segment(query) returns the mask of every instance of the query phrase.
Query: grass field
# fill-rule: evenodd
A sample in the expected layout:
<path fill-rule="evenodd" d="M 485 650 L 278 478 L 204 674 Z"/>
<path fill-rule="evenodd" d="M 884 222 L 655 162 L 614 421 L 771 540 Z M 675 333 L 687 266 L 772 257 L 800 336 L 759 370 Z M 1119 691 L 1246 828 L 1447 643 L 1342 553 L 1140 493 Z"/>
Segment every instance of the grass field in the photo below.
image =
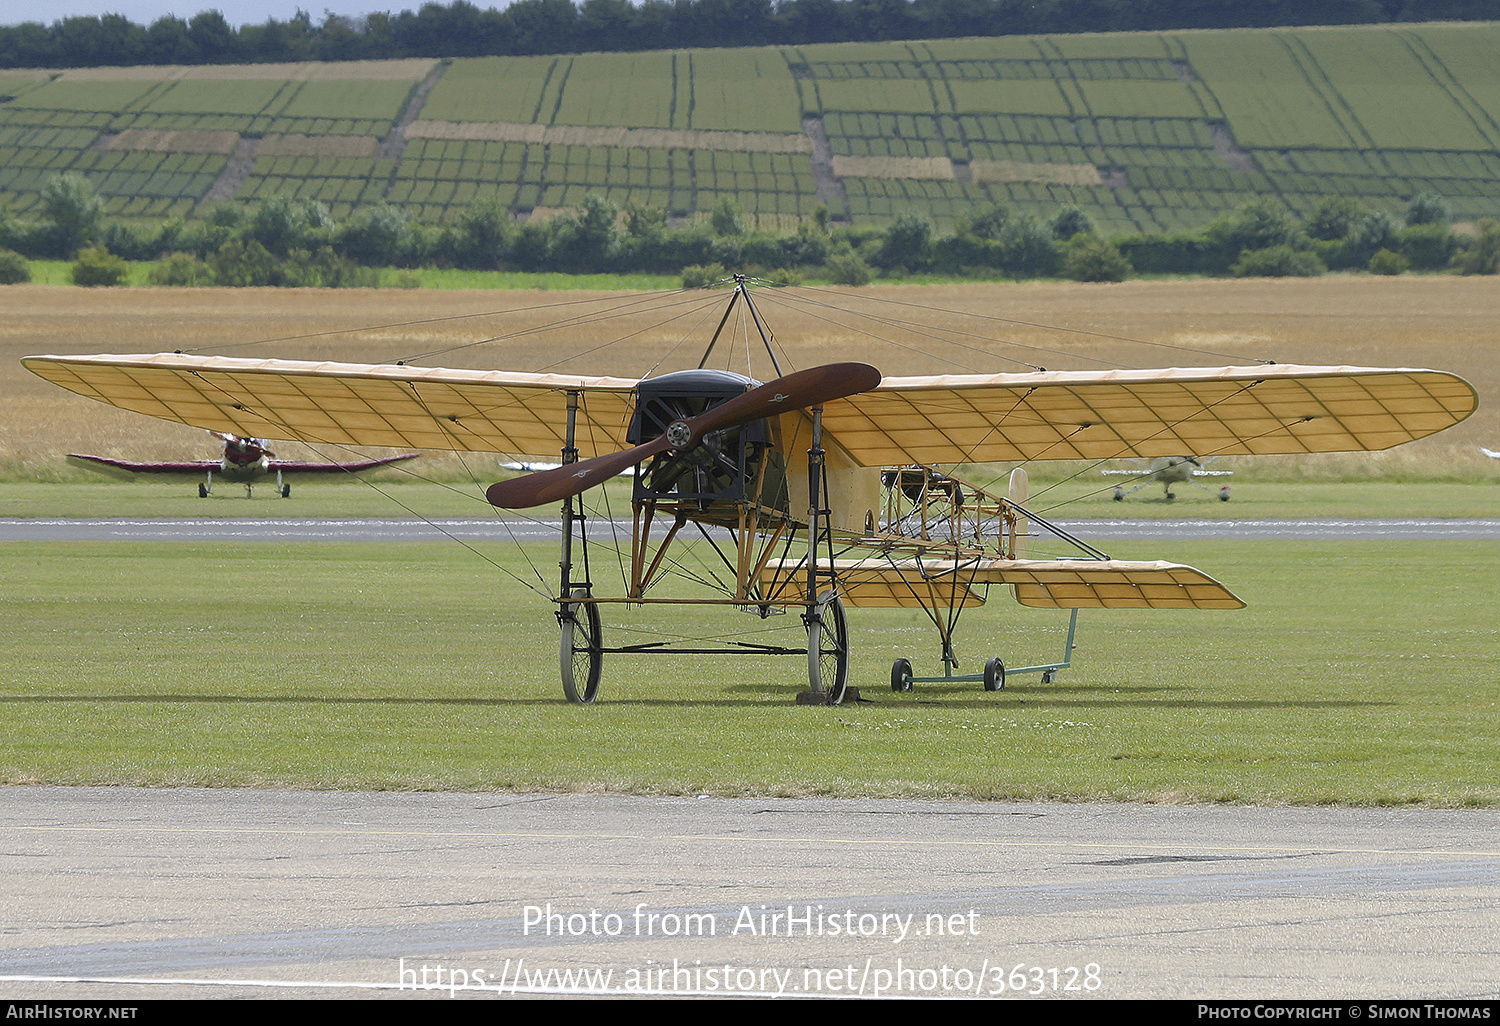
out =
<path fill-rule="evenodd" d="M 919 675 L 937 673 L 935 635 L 918 613 L 853 609 L 851 681 L 875 701 L 825 709 L 792 705 L 807 671 L 797 657 L 607 656 L 599 706 L 571 707 L 560 698 L 556 623 L 543 592 L 557 561 L 553 548 L 430 542 L 391 545 L 8 543 L 0 600 L 0 781 L 378 788 L 565 789 L 654 793 L 894 795 L 1027 799 L 1494 805 L 1500 661 L 1494 598 L 1500 542 L 1123 542 L 1110 545 L 1111 556 L 1186 561 L 1222 580 L 1250 604 L 1235 612 L 1103 612 L 1082 616 L 1074 665 L 1050 685 L 1024 675 L 996 694 L 969 683 L 888 690 L 891 660 L 910 657 Z M 1039 467 L 1033 495 L 1067 498 L 1051 516 L 1495 516 L 1495 462 L 1463 455 L 1494 441 L 1493 290 L 1463 279 L 1327 279 L 1316 282 L 1169 282 L 860 290 L 933 329 L 957 307 L 995 336 L 969 339 L 962 359 L 1000 370 L 1019 345 L 1071 344 L 1047 365 L 1134 354 L 1140 362 L 1209 361 L 1204 349 L 1300 362 L 1417 363 L 1463 372 L 1479 385 L 1482 412 L 1450 434 L 1364 467 L 1336 464 L 1237 467 L 1233 503 L 1195 496 L 1109 503 L 1093 468 Z M 379 492 L 352 485 L 305 486 L 290 501 L 222 493 L 204 502 L 179 485 L 46 484 L 66 450 L 172 456 L 207 455 L 202 433 L 112 411 L 56 390 L 18 368 L 18 356 L 41 351 L 136 351 L 281 339 L 227 353 L 380 360 L 506 334 L 494 312 L 533 322 L 595 308 L 597 294 L 140 290 L 107 293 L 29 285 L 5 290 L 9 316 L 0 327 L 0 431 L 8 480 L 0 488 L 0 515 L 403 515 Z M 957 645 L 968 673 L 996 654 L 1012 665 L 1056 660 L 1067 617 L 1000 600 L 968 614 Z M 895 372 L 945 369 L 952 350 L 927 358 L 852 334 L 768 294 L 762 308 L 796 366 L 860 354 Z M 598 372 L 640 373 L 673 347 L 629 318 L 597 336 L 569 328 L 570 350 Z M 604 616 L 609 639 L 640 638 L 636 632 L 719 633 L 801 626 L 679 606 L 651 617 L 611 605 Z M 534 368 L 560 358 L 559 348 L 508 335 L 511 341 L 429 362 Z M 478 514 L 474 496 L 388 478 L 386 488 L 426 515 Z M 1044 323 L 1065 323 L 1100 335 L 1042 333 Z M 354 323 L 401 326 L 333 336 Z"/>
<path fill-rule="evenodd" d="M 0 617 L 0 701 L 7 740 L 0 781 L 385 788 L 557 789 L 611 792 L 1460 805 L 1495 805 L 1500 654 L 1492 606 L 1500 543 L 1241 544 L 1211 542 L 1152 551 L 1208 568 L 1247 598 L 1249 609 L 1223 613 L 1103 613 L 1082 617 L 1074 665 L 1051 684 L 1015 677 L 1004 692 L 930 683 L 902 696 L 885 686 L 894 657 L 911 657 L 919 673 L 935 673 L 935 639 L 914 613 L 854 610 L 851 680 L 875 701 L 830 708 L 793 706 L 805 662 L 793 658 L 608 657 L 598 706 L 564 705 L 556 675 L 556 628 L 547 605 L 456 545 L 112 545 L 81 543 L 9 546 Z M 1001 602 L 974 612 L 960 648 L 971 670 L 993 653 L 1013 662 L 1056 659 L 1065 619 Z M 608 608 L 605 624 L 619 638 L 623 623 L 663 630 L 748 630 L 759 622 L 678 607 L 649 623 Z M 497 549 L 492 555 L 525 577 L 525 561 Z M 545 566 L 551 547 L 531 555 Z"/>

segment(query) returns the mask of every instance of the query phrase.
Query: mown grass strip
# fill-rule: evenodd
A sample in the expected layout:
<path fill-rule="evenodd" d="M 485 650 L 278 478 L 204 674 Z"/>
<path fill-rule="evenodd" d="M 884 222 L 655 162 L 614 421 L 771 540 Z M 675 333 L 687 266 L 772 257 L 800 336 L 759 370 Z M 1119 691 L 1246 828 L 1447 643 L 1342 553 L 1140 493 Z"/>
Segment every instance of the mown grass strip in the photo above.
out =
<path fill-rule="evenodd" d="M 0 710 L 7 740 L 0 781 L 380 788 L 564 789 L 621 792 L 1372 804 L 1495 805 L 1500 656 L 1491 602 L 1500 549 L 1496 543 L 1283 543 L 1273 546 L 1212 542 L 1135 548 L 1201 565 L 1232 584 L 1251 604 L 1238 613 L 1118 613 L 1085 618 L 1073 667 L 1049 685 L 1018 677 L 1002 692 L 927 684 L 904 696 L 886 689 L 890 660 L 905 655 L 930 673 L 936 644 L 916 613 L 859 609 L 852 614 L 853 679 L 875 702 L 827 709 L 792 706 L 802 661 L 735 657 L 610 657 L 599 706 L 565 706 L 556 679 L 556 627 L 546 604 L 455 545 L 8 545 L 0 644 Z M 1052 656 L 1058 619 L 1001 602 L 972 614 L 959 649 L 967 658 Z M 758 621 L 682 607 L 659 611 L 646 626 L 678 631 L 747 629 Z M 629 615 L 610 607 L 605 624 L 618 638 Z"/>

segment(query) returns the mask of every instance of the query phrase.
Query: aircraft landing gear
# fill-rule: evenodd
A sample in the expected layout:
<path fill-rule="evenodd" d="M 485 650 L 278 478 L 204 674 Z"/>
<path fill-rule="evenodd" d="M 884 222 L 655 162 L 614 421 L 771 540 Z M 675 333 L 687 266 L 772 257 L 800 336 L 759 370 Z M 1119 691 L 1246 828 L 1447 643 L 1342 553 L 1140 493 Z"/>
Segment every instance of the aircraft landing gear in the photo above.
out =
<path fill-rule="evenodd" d="M 896 660 L 893 664 L 891 674 L 891 689 L 896 692 L 910 692 L 912 688 L 913 675 L 912 666 L 909 660 L 902 658 Z"/>
<path fill-rule="evenodd" d="M 557 613 L 561 627 L 560 662 L 562 685 L 569 702 L 580 704 L 592 704 L 596 698 L 601 676 L 603 654 L 598 606 L 594 603 L 573 601 L 562 604 Z M 587 590 L 575 590 L 566 597 L 571 600 L 590 598 Z"/>
<path fill-rule="evenodd" d="M 992 657 L 985 665 L 983 676 L 983 687 L 985 691 L 1004 690 L 1006 670 L 1002 661 L 999 657 Z"/>
<path fill-rule="evenodd" d="M 807 614 L 809 679 L 811 692 L 826 692 L 826 703 L 830 705 L 842 704 L 847 691 L 848 663 L 847 626 L 842 602 L 837 595 L 825 595 L 816 607 Z"/>
<path fill-rule="evenodd" d="M 1038 673 L 1042 684 L 1055 683 L 1057 671 L 1070 668 L 1072 655 L 1075 645 L 1078 609 L 1071 609 L 1061 658 L 1056 662 L 1007 668 L 1000 656 L 992 657 L 985 664 L 980 674 L 958 674 L 953 671 L 958 662 L 949 649 L 945 658 L 942 676 L 918 677 L 913 675 L 911 662 L 906 658 L 897 659 L 891 667 L 891 690 L 898 692 L 911 692 L 915 683 L 957 684 L 962 683 L 980 683 L 987 693 L 1005 690 L 1007 677 L 1028 673 Z"/>

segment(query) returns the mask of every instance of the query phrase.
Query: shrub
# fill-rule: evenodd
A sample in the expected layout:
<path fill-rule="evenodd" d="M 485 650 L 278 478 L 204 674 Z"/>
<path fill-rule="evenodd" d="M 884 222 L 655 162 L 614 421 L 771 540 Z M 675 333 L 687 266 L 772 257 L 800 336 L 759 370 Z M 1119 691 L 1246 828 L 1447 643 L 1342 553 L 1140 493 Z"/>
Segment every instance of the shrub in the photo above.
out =
<path fill-rule="evenodd" d="M 330 246 L 321 246 L 316 251 L 294 250 L 289 253 L 282 266 L 283 285 L 306 287 L 341 288 L 363 287 L 370 288 L 379 286 L 379 269 L 360 266 L 351 259 L 338 255 Z"/>
<path fill-rule="evenodd" d="M 95 193 L 92 185 L 88 179 L 76 173 L 66 173 L 51 178 L 42 189 L 41 196 L 44 217 L 50 226 L 48 233 L 52 254 L 64 258 L 73 256 L 83 245 L 94 237 L 103 215 L 103 203 Z"/>
<path fill-rule="evenodd" d="M 1314 241 L 1332 242 L 1344 240 L 1367 213 L 1357 202 L 1346 197 L 1334 196 L 1323 199 L 1302 224 L 1305 232 Z"/>
<path fill-rule="evenodd" d="M 1060 262 L 1059 249 L 1051 229 L 1025 214 L 1012 219 L 1006 226 L 998 240 L 1002 256 L 997 267 L 1014 277 L 1034 277 L 1051 275 L 1057 271 Z"/>
<path fill-rule="evenodd" d="M 1245 252 L 1280 247 L 1290 247 L 1305 243 L 1300 226 L 1294 223 L 1285 207 L 1268 200 L 1256 200 L 1246 204 L 1233 213 L 1215 220 L 1204 231 L 1209 240 L 1223 246 L 1231 258 Z"/>
<path fill-rule="evenodd" d="M 71 269 L 71 274 L 74 284 L 88 287 L 117 285 L 125 280 L 129 272 L 129 267 L 125 260 L 110 253 L 102 247 L 91 247 L 81 250 Z"/>
<path fill-rule="evenodd" d="M 1381 248 L 1396 250 L 1399 246 L 1399 240 L 1402 229 L 1401 222 L 1388 212 L 1378 211 L 1368 215 L 1355 227 L 1348 240 L 1351 252 L 1359 263 L 1365 263 Z"/>
<path fill-rule="evenodd" d="M 20 254 L 8 249 L 0 249 L 0 285 L 27 283 L 32 279 L 29 264 Z"/>
<path fill-rule="evenodd" d="M 983 210 L 967 218 L 961 227 L 960 234 L 970 234 L 981 239 L 998 240 L 1012 217 L 1012 212 L 1009 207 L 1001 204 L 993 204 Z"/>
<path fill-rule="evenodd" d="M 400 264 L 406 255 L 411 235 L 406 215 L 401 211 L 382 203 L 357 211 L 338 234 L 339 252 L 353 261 L 370 266 L 388 266 Z M 477 229 L 470 210 L 460 222 L 465 230 L 464 240 L 474 249 L 493 244 L 483 233 L 488 225 Z M 483 249 L 477 266 L 486 266 L 482 261 L 490 259 L 488 266 L 495 266 L 499 260 L 492 258 L 488 249 Z M 499 230 L 502 242 L 506 222 L 502 221 Z M 465 251 L 464 257 L 476 259 L 472 251 Z M 473 262 L 462 266 L 476 266 Z"/>
<path fill-rule="evenodd" d="M 148 270 L 148 284 L 156 286 L 196 286 L 212 284 L 214 277 L 214 273 L 207 263 L 191 253 L 183 252 L 174 252 L 159 260 Z"/>
<path fill-rule="evenodd" d="M 710 223 L 715 236 L 737 236 L 746 233 L 746 224 L 743 212 L 738 203 L 730 197 L 722 197 L 716 204 L 710 216 Z"/>
<path fill-rule="evenodd" d="M 277 258 L 258 242 L 253 240 L 247 243 L 238 241 L 227 243 L 208 258 L 215 284 L 234 287 L 275 286 L 287 284 Z"/>
<path fill-rule="evenodd" d="M 109 220 L 102 224 L 95 234 L 95 243 L 127 261 L 144 261 L 153 259 L 158 256 L 157 241 L 160 231 Z"/>
<path fill-rule="evenodd" d="M 1369 271 L 1375 274 L 1395 276 L 1403 273 L 1410 268 L 1410 261 L 1405 257 L 1388 249 L 1382 248 L 1373 255 L 1369 263 Z"/>
<path fill-rule="evenodd" d="M 1230 270 L 1235 277 L 1285 277 L 1316 276 L 1325 273 L 1326 267 L 1314 253 L 1308 250 L 1299 250 L 1287 245 L 1279 245 L 1243 253 Z"/>
<path fill-rule="evenodd" d="M 1054 238 L 1066 242 L 1079 235 L 1089 234 L 1093 232 L 1093 224 L 1086 214 L 1075 206 L 1061 208 L 1051 223 L 1051 231 Z"/>
<path fill-rule="evenodd" d="M 1317 255 L 1327 269 L 1332 271 L 1351 270 L 1367 267 L 1370 255 L 1359 253 L 1349 238 L 1331 241 L 1313 240 L 1311 244 L 1311 252 Z"/>
<path fill-rule="evenodd" d="M 683 268 L 683 287 L 689 289 L 706 287 L 724 278 L 727 273 L 723 265 L 718 264 L 688 266 Z"/>
<path fill-rule="evenodd" d="M 1477 274 L 1493 275 L 1500 272 L 1500 222 L 1490 218 L 1483 218 L 1476 224 L 1479 234 L 1455 259 L 1456 266 L 1464 275 Z"/>
<path fill-rule="evenodd" d="M 1405 219 L 1406 225 L 1411 226 L 1438 224 L 1446 225 L 1451 222 L 1451 209 L 1442 196 L 1432 193 L 1423 193 L 1412 198 L 1406 210 Z"/>
<path fill-rule="evenodd" d="M 1398 253 L 1407 259 L 1412 267 L 1421 270 L 1436 270 L 1447 267 L 1451 262 L 1459 246 L 1459 240 L 1451 231 L 1446 223 L 1429 223 L 1406 228 L 1400 233 Z"/>
<path fill-rule="evenodd" d="M 1219 247 L 1211 243 L 1201 234 L 1179 233 L 1170 235 L 1155 235 L 1143 234 L 1123 237 L 1116 240 L 1116 245 L 1138 274 L 1208 274 L 1227 269 L 1228 263 L 1224 260 Z"/>
<path fill-rule="evenodd" d="M 901 215 L 886 231 L 872 261 L 884 269 L 914 270 L 927 266 L 929 261 L 929 246 L 932 238 L 933 228 L 931 222 L 919 214 L 909 213 Z"/>
<path fill-rule="evenodd" d="M 850 249 L 831 256 L 824 266 L 830 281 L 835 284 L 854 286 L 861 286 L 869 284 L 873 276 L 873 272 L 867 263 Z"/>
<path fill-rule="evenodd" d="M 1096 282 L 1121 282 L 1132 273 L 1131 263 L 1114 243 L 1103 240 L 1091 234 L 1075 235 L 1069 243 L 1063 257 L 1061 271 L 1063 276 L 1077 281 Z"/>
<path fill-rule="evenodd" d="M 548 257 L 555 269 L 570 273 L 598 273 L 610 270 L 619 252 L 624 233 L 619 227 L 619 207 L 597 194 L 588 194 L 574 214 L 555 218 L 551 223 L 552 233 Z"/>
<path fill-rule="evenodd" d="M 744 240 L 742 236 L 720 236 L 712 239 L 709 246 L 710 262 L 741 270 L 746 262 Z"/>
<path fill-rule="evenodd" d="M 333 226 L 327 210 L 322 204 L 314 201 L 274 195 L 260 202 L 249 218 L 245 228 L 247 236 L 273 254 L 284 255 L 294 248 L 306 249 L 321 243 Z"/>

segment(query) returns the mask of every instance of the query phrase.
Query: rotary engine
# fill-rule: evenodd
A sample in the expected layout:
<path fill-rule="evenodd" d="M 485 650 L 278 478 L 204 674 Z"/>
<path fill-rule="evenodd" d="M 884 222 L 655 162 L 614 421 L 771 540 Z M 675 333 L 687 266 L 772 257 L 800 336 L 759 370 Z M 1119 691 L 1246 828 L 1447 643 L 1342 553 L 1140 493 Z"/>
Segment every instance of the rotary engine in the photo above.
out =
<path fill-rule="evenodd" d="M 690 448 L 660 453 L 638 469 L 634 491 L 635 501 L 694 502 L 700 512 L 720 505 L 731 506 L 756 498 L 756 485 L 760 482 L 759 505 L 783 511 L 787 508 L 785 459 L 772 446 L 767 420 L 755 420 L 743 425 L 708 434 Z M 672 373 L 642 381 L 636 388 L 637 403 L 626 440 L 635 445 L 667 433 L 674 422 L 694 417 L 758 385 L 757 381 L 729 371 L 698 369 Z"/>

